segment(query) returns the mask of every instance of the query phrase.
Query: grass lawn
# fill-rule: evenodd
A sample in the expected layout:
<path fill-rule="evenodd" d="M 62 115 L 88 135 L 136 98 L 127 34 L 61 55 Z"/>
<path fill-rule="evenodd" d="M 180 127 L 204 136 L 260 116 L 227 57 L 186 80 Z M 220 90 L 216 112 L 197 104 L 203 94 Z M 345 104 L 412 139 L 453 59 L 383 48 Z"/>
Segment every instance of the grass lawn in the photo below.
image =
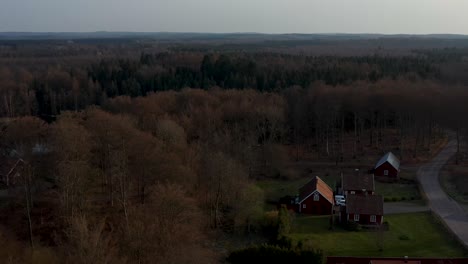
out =
<path fill-rule="evenodd" d="M 347 231 L 338 227 L 333 230 L 329 230 L 329 217 L 302 216 L 298 216 L 295 220 L 290 236 L 295 242 L 302 240 L 305 245 L 309 245 L 315 248 L 321 249 L 325 255 L 344 256 L 383 256 L 387 257 L 394 256 L 428 257 L 461 257 L 467 254 L 466 250 L 428 213 L 415 213 L 411 214 L 402 214 L 385 216 L 384 220 L 389 222 L 390 230 L 383 233 L 384 246 L 384 250 L 379 252 L 377 244 L 378 233 L 373 231 L 361 231 L 357 232 Z M 403 236 L 407 236 L 408 240 L 400 239 Z"/>
<path fill-rule="evenodd" d="M 288 195 L 294 195 L 298 194 L 300 188 L 313 178 L 316 175 L 320 177 L 323 180 L 333 189 L 335 186 L 336 181 L 340 176 L 337 174 L 326 176 L 319 174 L 314 174 L 314 176 L 311 175 L 307 177 L 301 177 L 296 179 L 288 180 L 284 180 L 270 179 L 257 181 L 257 185 L 265 192 L 265 201 L 278 201 L 282 197 Z"/>
<path fill-rule="evenodd" d="M 417 185 L 415 184 L 388 183 L 376 182 L 375 181 L 376 193 L 384 196 L 385 200 L 389 199 L 391 201 L 392 198 L 396 198 L 398 201 L 403 200 L 420 200 L 421 198 L 419 190 Z"/>
<path fill-rule="evenodd" d="M 265 201 L 278 201 L 282 197 L 288 195 L 292 196 L 298 194 L 299 188 L 312 179 L 310 178 L 298 178 L 300 179 L 288 180 L 275 180 L 271 179 L 258 181 L 257 184 L 263 190 L 265 194 Z"/>

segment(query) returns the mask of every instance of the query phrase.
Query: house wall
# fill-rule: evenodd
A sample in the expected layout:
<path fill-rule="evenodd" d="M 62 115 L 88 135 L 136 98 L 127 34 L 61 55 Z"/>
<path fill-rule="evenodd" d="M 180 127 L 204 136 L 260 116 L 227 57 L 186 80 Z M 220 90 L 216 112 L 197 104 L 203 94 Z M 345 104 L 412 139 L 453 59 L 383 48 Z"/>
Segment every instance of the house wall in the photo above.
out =
<path fill-rule="evenodd" d="M 370 221 L 371 215 L 364 214 L 360 214 L 359 217 L 359 221 L 356 221 L 360 224 L 364 225 L 381 224 L 383 223 L 383 216 L 381 215 L 376 215 L 376 222 L 372 222 Z M 348 214 L 347 216 L 347 220 L 350 221 L 354 221 L 354 214 Z"/>
<path fill-rule="evenodd" d="M 347 190 L 343 193 L 345 193 L 345 195 L 353 194 L 351 193 L 354 192 L 354 194 L 359 195 L 374 195 L 375 193 L 375 192 L 371 190 L 366 190 L 368 191 L 364 192 L 361 190 Z"/>
<path fill-rule="evenodd" d="M 388 162 L 386 162 L 374 170 L 374 175 L 378 177 L 386 177 L 398 179 L 398 170 L 397 170 Z M 389 174 L 388 175 L 384 175 L 384 171 L 387 170 L 388 170 Z"/>
<path fill-rule="evenodd" d="M 300 204 L 299 205 L 299 212 L 304 214 L 323 215 L 330 215 L 332 212 L 332 204 L 325 198 L 320 194 L 319 195 L 319 201 L 314 201 L 314 194 L 310 196 L 304 201 Z M 306 207 L 305 209 L 304 207 L 304 203 Z"/>

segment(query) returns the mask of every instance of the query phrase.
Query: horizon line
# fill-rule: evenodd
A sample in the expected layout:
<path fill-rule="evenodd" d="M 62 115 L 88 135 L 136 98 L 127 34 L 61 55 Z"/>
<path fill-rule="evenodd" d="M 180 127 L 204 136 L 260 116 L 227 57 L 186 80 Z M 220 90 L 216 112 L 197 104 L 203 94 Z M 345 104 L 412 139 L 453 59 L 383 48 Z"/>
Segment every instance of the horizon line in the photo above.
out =
<path fill-rule="evenodd" d="M 223 32 L 214 32 L 192 31 L 117 31 L 99 30 L 94 31 L 0 31 L 0 34 L 65 34 L 69 33 L 76 34 L 108 33 L 147 34 L 214 34 L 212 35 L 221 34 L 241 34 L 264 35 L 382 35 L 386 36 L 403 35 L 417 36 L 438 35 L 447 35 L 468 36 L 468 34 L 458 33 L 383 33 L 361 32 L 316 32 L 312 33 L 300 32 L 288 32 L 274 33 L 241 31 Z"/>

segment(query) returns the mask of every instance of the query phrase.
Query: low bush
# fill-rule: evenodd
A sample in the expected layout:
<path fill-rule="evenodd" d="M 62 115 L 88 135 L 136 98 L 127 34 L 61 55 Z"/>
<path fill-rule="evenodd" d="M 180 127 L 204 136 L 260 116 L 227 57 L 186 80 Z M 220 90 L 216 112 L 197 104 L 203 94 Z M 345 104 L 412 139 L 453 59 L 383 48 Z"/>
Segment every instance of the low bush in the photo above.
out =
<path fill-rule="evenodd" d="M 357 223 L 353 221 L 349 221 L 346 225 L 345 228 L 346 230 L 351 231 L 360 231 L 362 229 L 360 225 Z"/>
<path fill-rule="evenodd" d="M 385 221 L 382 223 L 381 229 L 382 227 L 382 230 L 387 231 L 390 229 L 390 225 L 389 222 Z"/>
<path fill-rule="evenodd" d="M 406 241 L 411 239 L 406 235 L 400 235 L 399 237 L 399 241 L 400 240 Z"/>
<path fill-rule="evenodd" d="M 226 260 L 230 263 L 234 264 L 255 263 L 298 263 L 321 264 L 323 256 L 321 252 L 313 250 L 301 250 L 291 249 L 265 244 L 267 245 L 256 246 L 232 252 Z"/>

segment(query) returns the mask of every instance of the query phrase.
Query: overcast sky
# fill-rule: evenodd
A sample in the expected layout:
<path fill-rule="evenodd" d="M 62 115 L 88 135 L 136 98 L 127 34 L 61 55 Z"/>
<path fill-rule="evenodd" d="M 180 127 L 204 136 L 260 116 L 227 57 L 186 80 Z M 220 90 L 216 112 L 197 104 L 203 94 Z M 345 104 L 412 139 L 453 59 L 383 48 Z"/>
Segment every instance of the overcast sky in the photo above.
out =
<path fill-rule="evenodd" d="M 0 32 L 9 31 L 58 32 L 119 31 L 157 32 L 161 31 L 180 32 L 248 32 L 281 33 L 408 33 L 416 34 L 437 33 L 449 33 L 468 34 L 468 0 L 292 0 L 0 0 Z"/>

